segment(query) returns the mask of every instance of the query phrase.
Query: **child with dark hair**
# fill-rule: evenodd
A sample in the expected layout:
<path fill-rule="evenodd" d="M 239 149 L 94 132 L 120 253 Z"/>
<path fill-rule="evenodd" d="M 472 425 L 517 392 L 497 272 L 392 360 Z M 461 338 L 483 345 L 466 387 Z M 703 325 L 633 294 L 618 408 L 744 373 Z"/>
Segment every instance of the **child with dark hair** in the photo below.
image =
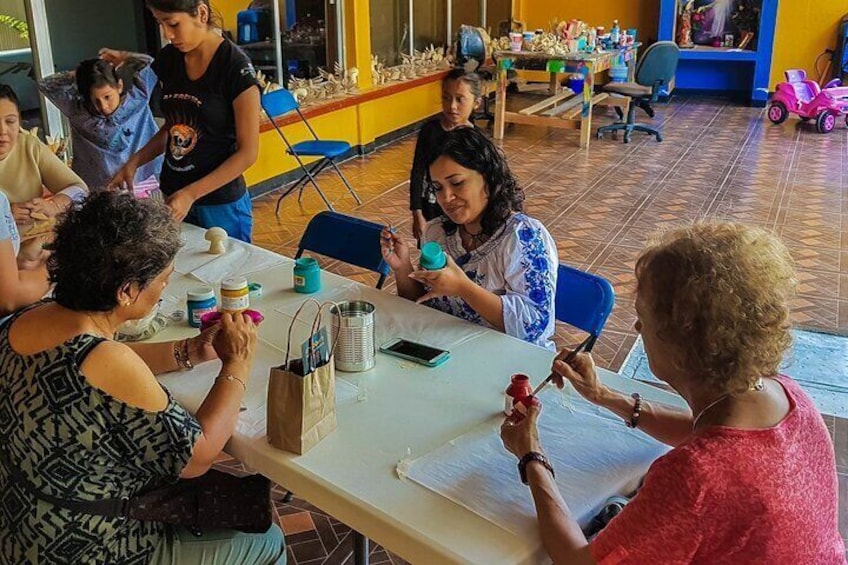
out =
<path fill-rule="evenodd" d="M 75 71 L 59 73 L 45 79 L 39 83 L 40 90 L 69 120 L 71 127 L 73 154 L 72 169 L 94 190 L 103 189 L 128 159 L 151 139 L 158 130 L 149 106 L 149 101 L 158 79 L 151 68 L 152 58 L 146 55 L 102 48 L 97 59 L 83 60 Z M 160 156 L 137 170 L 135 180 L 139 182 L 160 175 L 162 160 Z"/>
<path fill-rule="evenodd" d="M 416 239 L 420 241 L 426 223 L 442 215 L 442 210 L 436 200 L 435 194 L 427 180 L 428 159 L 431 153 L 442 145 L 447 132 L 459 127 L 474 127 L 470 119 L 480 102 L 482 94 L 482 79 L 478 74 L 465 72 L 462 68 L 455 68 L 442 80 L 442 114 L 422 126 L 417 139 L 413 164 L 410 176 L 410 209 L 412 213 L 413 233 Z"/>
<path fill-rule="evenodd" d="M 510 170 L 503 154 L 485 134 L 477 128 L 463 127 L 447 132 L 441 145 L 429 155 L 427 179 L 444 214 L 426 224 L 420 243 L 436 242 L 443 248 L 447 257 L 447 265 L 438 271 L 413 270 L 408 243 L 387 228 L 383 231 L 381 240 L 383 257 L 395 273 L 399 296 L 419 302 L 468 321 L 489 327 L 523 340 L 552 350 L 555 325 L 554 307 L 558 260 L 556 244 L 543 224 L 523 213 L 524 194 Z"/>

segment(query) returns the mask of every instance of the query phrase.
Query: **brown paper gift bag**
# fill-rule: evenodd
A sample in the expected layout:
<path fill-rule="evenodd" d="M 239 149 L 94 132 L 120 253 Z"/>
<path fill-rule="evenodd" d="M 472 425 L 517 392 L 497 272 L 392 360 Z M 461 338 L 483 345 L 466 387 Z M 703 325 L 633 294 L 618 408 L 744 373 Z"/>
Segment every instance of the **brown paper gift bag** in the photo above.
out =
<path fill-rule="evenodd" d="M 291 358 L 293 328 L 299 315 L 307 304 L 314 303 L 320 308 L 313 321 L 311 335 L 315 333 L 321 326 L 323 306 L 312 298 L 303 304 L 294 317 L 288 333 L 288 343 L 285 364 L 271 369 L 268 389 L 266 434 L 269 442 L 273 447 L 301 455 L 307 452 L 328 435 L 335 430 L 337 425 L 335 407 L 335 378 L 333 352 L 331 352 L 329 361 L 303 377 L 290 369 L 293 362 L 301 361 Z"/>

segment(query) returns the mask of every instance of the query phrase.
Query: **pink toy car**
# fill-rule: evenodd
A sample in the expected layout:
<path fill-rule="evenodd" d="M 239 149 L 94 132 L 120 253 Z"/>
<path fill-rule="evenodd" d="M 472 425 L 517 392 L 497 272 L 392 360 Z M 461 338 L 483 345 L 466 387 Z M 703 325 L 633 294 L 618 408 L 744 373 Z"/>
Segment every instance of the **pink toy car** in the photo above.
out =
<path fill-rule="evenodd" d="M 845 115 L 846 124 L 848 127 L 848 87 L 841 87 L 838 79 L 833 80 L 821 88 L 816 81 L 808 80 L 804 70 L 789 70 L 785 72 L 786 82 L 779 83 L 768 109 L 768 119 L 775 124 L 780 124 L 785 121 L 790 113 L 799 115 L 803 121 L 815 120 L 817 131 L 821 133 L 830 133 L 834 128 L 839 116 Z"/>

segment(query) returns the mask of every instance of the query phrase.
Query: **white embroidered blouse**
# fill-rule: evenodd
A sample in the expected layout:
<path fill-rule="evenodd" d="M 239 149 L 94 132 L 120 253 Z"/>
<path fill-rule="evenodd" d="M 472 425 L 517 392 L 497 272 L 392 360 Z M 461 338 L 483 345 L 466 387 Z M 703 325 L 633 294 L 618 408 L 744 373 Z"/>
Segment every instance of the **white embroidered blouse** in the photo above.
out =
<path fill-rule="evenodd" d="M 470 279 L 485 289 L 501 297 L 505 330 L 507 334 L 551 350 L 555 349 L 553 338 L 555 327 L 555 298 L 558 257 L 555 242 L 541 222 L 522 213 L 512 215 L 496 234 L 475 250 L 467 252 L 462 245 L 458 228 L 448 235 L 445 230 L 445 217 L 437 218 L 427 224 L 421 243 L 438 242 Z M 426 302 L 429 306 L 471 322 L 492 327 L 462 299 L 457 297 L 442 297 Z"/>

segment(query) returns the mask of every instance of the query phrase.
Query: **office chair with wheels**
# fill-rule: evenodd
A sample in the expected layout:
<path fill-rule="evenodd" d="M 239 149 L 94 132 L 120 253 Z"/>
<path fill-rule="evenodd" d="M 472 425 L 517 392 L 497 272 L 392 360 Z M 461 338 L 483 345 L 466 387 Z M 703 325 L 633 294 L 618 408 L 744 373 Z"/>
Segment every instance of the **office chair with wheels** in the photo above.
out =
<path fill-rule="evenodd" d="M 555 316 L 557 320 L 568 324 L 589 333 L 585 350 L 587 352 L 591 351 L 605 325 L 613 307 L 615 300 L 614 290 L 612 286 L 606 279 L 566 265 L 560 264 L 558 270 L 555 300 Z"/>
<path fill-rule="evenodd" d="M 633 131 L 641 131 L 655 136 L 658 142 L 663 140 L 660 131 L 652 127 L 635 123 L 635 113 L 637 106 L 642 108 L 653 118 L 653 110 L 650 105 L 656 102 L 661 94 L 670 92 L 670 85 L 675 77 L 679 56 L 679 48 L 673 41 L 660 41 L 650 46 L 639 61 L 635 73 L 635 82 L 617 83 L 609 83 L 602 88 L 604 92 L 621 95 L 631 98 L 626 121 L 598 128 L 597 136 L 600 140 L 605 133 L 624 131 L 624 143 L 629 143 Z"/>

